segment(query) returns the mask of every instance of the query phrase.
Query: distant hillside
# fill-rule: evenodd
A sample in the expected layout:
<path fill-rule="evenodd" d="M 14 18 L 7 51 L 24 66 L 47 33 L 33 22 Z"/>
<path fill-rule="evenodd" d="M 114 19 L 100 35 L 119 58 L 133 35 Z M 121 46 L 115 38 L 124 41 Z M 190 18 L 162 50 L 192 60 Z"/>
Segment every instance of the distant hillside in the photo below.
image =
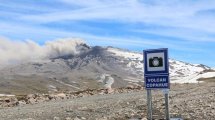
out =
<path fill-rule="evenodd" d="M 89 88 L 100 88 L 121 87 L 131 85 L 143 85 L 143 57 L 142 53 L 131 52 L 126 50 L 122 50 L 118 48 L 110 47 L 103 47 L 97 46 L 91 47 L 85 44 L 81 43 L 72 47 L 77 52 L 73 53 L 60 51 L 55 51 L 54 55 L 42 59 L 31 61 L 23 62 L 17 65 L 9 66 L 5 67 L 4 69 L 0 70 L 0 91 L 3 93 L 17 93 L 21 94 L 35 92 L 50 92 L 62 90 L 68 90 L 77 91 Z M 215 76 L 215 71 L 211 68 L 207 66 L 200 64 L 192 64 L 172 59 L 169 59 L 170 65 L 170 74 L 171 82 L 182 83 L 197 83 L 199 79 L 206 78 L 210 78 Z"/>

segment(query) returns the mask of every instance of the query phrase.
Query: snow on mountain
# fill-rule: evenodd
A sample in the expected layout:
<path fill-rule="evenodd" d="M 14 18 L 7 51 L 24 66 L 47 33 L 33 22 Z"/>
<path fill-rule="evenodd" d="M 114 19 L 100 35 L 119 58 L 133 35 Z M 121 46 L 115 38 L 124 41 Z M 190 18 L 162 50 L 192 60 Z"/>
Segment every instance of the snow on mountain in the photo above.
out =
<path fill-rule="evenodd" d="M 144 80 L 143 77 L 143 57 L 142 53 L 132 52 L 129 51 L 111 47 L 103 47 L 95 46 L 90 47 L 85 44 L 80 44 L 75 47 L 77 54 L 70 54 L 70 52 L 63 52 L 49 58 L 31 61 L 24 61 L 18 64 L 8 66 L 0 70 L 0 91 L 4 91 L 3 93 L 11 92 L 12 94 L 17 93 L 45 92 L 61 90 L 65 90 L 78 91 L 83 90 L 89 88 L 95 89 L 96 88 L 112 88 L 124 87 L 130 85 L 143 85 Z M 172 59 L 169 59 L 170 67 L 170 78 L 171 82 L 176 83 L 196 83 L 200 81 L 214 81 L 215 74 L 215 70 L 201 64 L 192 64 Z"/>
<path fill-rule="evenodd" d="M 112 53 L 114 54 L 112 55 L 118 56 L 130 61 L 127 65 L 128 67 L 135 66 L 135 68 L 141 68 L 141 72 L 143 69 L 143 61 L 142 63 L 143 59 L 143 55 L 139 53 L 132 52 L 119 49 L 110 47 L 106 50 Z M 122 60 L 123 62 L 123 59 Z"/>
<path fill-rule="evenodd" d="M 169 59 L 170 67 L 170 76 L 171 82 L 178 83 L 196 83 L 198 79 L 203 78 L 215 77 L 215 72 L 208 72 L 200 74 L 202 72 L 207 70 L 211 70 L 211 68 L 201 64 L 193 64 L 187 63 L 180 61 L 172 59 Z M 137 68 L 137 71 L 143 72 L 143 62 L 142 64 L 143 58 L 143 54 L 141 53 L 132 52 L 115 48 L 110 47 L 109 49 L 108 47 L 108 51 L 113 53 L 113 55 L 121 57 L 125 60 L 130 61 L 127 63 L 127 67 L 133 67 Z"/>
<path fill-rule="evenodd" d="M 139 53 L 132 52 L 128 51 L 115 48 L 111 47 L 108 47 L 108 51 L 113 53 L 117 56 L 119 56 L 123 57 L 127 59 L 136 60 L 143 60 L 143 55 Z"/>
<path fill-rule="evenodd" d="M 90 88 L 92 89 L 101 88 L 114 88 L 123 87 L 131 85 L 143 85 L 144 80 L 143 75 L 143 54 L 141 53 L 133 52 L 112 47 L 89 46 L 78 39 L 64 39 L 47 43 L 43 46 L 38 45 L 36 44 L 22 43 L 21 46 L 25 46 L 19 51 L 31 51 L 27 53 L 22 55 L 15 53 L 15 57 L 9 48 L 7 49 L 4 56 L 1 56 L 0 63 L 6 65 L 0 69 L 0 90 L 4 96 L 5 93 L 20 94 L 36 92 L 45 92 L 65 90 L 78 91 Z M 201 81 L 214 81 L 215 77 L 215 70 L 202 64 L 192 64 L 172 59 L 169 59 L 170 67 L 170 76 L 171 82 L 180 83 L 195 83 Z M 14 45 L 13 48 L 19 48 L 20 45 L 15 45 L 11 43 L 6 42 L 5 45 L 7 44 Z M 35 49 L 31 52 L 33 45 Z M 16 61 L 11 63 L 8 61 Z M 35 58 L 31 56 L 38 56 Z"/>
<path fill-rule="evenodd" d="M 6 94 L 0 94 L 0 97 L 14 97 L 16 95 Z"/>
<path fill-rule="evenodd" d="M 215 77 L 214 74 L 215 76 L 215 72 L 208 72 L 206 73 L 200 74 L 199 77 L 202 78 L 208 78 Z"/>
<path fill-rule="evenodd" d="M 171 59 L 169 60 L 170 66 L 170 71 L 171 81 L 174 82 L 185 83 L 183 82 L 190 83 L 194 83 L 198 82 L 199 77 L 198 75 L 202 72 L 206 70 L 209 70 L 210 68 L 206 66 L 199 64 L 191 64 L 175 60 Z"/>
<path fill-rule="evenodd" d="M 189 76 L 184 77 L 183 79 L 179 79 L 171 82 L 176 83 L 194 83 L 203 82 L 201 81 L 197 81 L 200 79 L 207 79 L 215 77 L 215 72 L 209 72 L 203 73 L 199 72 L 201 73 L 195 73 Z"/>

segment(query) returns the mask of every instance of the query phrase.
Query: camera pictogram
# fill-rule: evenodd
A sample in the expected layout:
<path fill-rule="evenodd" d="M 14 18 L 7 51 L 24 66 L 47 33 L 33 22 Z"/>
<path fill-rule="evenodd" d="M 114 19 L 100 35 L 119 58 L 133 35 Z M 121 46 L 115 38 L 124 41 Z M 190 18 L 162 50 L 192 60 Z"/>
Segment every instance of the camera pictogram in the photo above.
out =
<path fill-rule="evenodd" d="M 149 67 L 163 67 L 163 58 L 161 57 L 153 57 L 149 59 Z"/>

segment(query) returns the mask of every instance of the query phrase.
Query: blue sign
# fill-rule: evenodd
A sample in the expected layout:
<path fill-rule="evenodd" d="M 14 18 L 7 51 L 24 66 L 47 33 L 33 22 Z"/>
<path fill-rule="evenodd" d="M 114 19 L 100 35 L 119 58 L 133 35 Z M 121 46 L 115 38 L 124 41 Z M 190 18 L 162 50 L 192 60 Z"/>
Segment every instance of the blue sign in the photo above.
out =
<path fill-rule="evenodd" d="M 164 49 L 159 49 L 145 50 L 144 53 L 144 69 L 145 85 L 146 89 L 169 89 L 169 70 L 168 53 L 168 49 L 166 48 L 162 48 Z"/>
<path fill-rule="evenodd" d="M 157 89 L 169 89 L 169 76 L 167 75 L 161 76 L 157 75 L 155 76 L 145 76 L 145 88 L 148 89 L 152 89 L 150 88 Z"/>

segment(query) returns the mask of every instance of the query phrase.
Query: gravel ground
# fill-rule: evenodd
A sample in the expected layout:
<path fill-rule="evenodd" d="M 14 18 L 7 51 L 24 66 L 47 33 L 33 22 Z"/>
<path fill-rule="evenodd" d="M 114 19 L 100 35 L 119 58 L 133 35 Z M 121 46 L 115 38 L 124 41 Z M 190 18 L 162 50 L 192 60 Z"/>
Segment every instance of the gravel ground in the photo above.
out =
<path fill-rule="evenodd" d="M 87 96 L 79 98 L 63 100 L 59 100 L 46 102 L 30 105 L 31 104 L 26 105 L 6 108 L 1 108 L 0 111 L 1 120 L 111 120 L 142 119 L 146 119 L 147 112 L 146 99 L 146 91 L 144 90 L 134 91 L 130 91 L 125 93 L 118 93 L 103 95 L 99 95 Z M 182 117 L 183 119 L 198 120 L 215 120 L 215 83 L 211 83 L 197 84 L 172 84 L 170 94 L 170 111 L 172 117 L 176 115 Z M 164 119 L 164 96 L 161 91 L 153 91 L 153 119 Z"/>

